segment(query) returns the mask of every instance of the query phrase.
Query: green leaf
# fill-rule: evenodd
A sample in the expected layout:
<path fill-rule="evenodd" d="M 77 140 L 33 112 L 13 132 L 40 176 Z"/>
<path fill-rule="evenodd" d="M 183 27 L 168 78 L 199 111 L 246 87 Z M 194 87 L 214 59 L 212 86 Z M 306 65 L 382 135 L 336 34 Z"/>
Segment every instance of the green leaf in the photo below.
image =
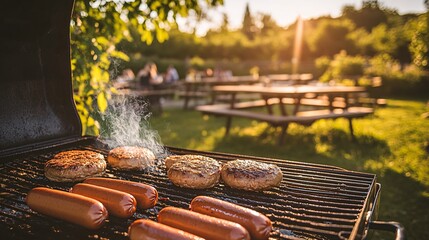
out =
<path fill-rule="evenodd" d="M 95 121 L 92 117 L 88 117 L 87 126 L 90 126 L 88 127 L 93 126 L 94 126 L 95 122 Z"/>
<path fill-rule="evenodd" d="M 144 43 L 145 42 L 150 45 L 153 41 L 153 37 L 151 32 L 146 30 L 146 31 L 143 32 L 141 39 Z"/>
<path fill-rule="evenodd" d="M 119 51 L 112 51 L 111 54 L 112 57 L 115 57 L 121 59 L 125 61 L 129 61 L 130 59 L 128 55 L 123 52 Z"/>
<path fill-rule="evenodd" d="M 159 1 L 155 1 L 150 5 L 150 9 L 153 10 L 155 10 L 162 5 L 161 4 Z"/>
<path fill-rule="evenodd" d="M 95 108 L 95 101 L 97 101 L 98 109 L 102 112 L 106 111 L 110 96 L 109 85 L 110 77 L 109 72 L 112 68 L 114 58 L 129 62 L 129 57 L 124 53 L 114 49 L 122 40 L 138 39 L 137 35 L 132 37 L 128 32 L 130 26 L 136 27 L 142 41 L 149 45 L 153 43 L 155 37 L 161 42 L 165 41 L 168 37 L 164 27 L 171 24 L 168 19 L 170 12 L 174 20 L 176 15 L 182 13 L 186 15 L 192 10 L 198 14 L 202 13 L 201 6 L 204 0 L 169 1 L 165 0 L 159 1 L 155 0 L 145 1 L 140 0 L 112 1 L 92 1 L 76 0 L 72 17 L 70 33 L 71 54 L 72 60 L 71 65 L 73 73 L 73 88 L 75 92 L 75 99 L 83 127 L 83 134 L 99 134 L 99 116 Z M 209 7 L 223 0 L 206 0 Z M 147 9 L 140 9 L 143 5 L 147 5 Z M 123 13 L 128 19 L 122 19 Z"/>
<path fill-rule="evenodd" d="M 108 105 L 106 96 L 104 92 L 102 92 L 98 95 L 97 100 L 98 107 L 100 111 L 100 112 L 104 113 L 106 110 Z"/>
<path fill-rule="evenodd" d="M 156 32 L 156 37 L 159 42 L 162 43 L 166 40 L 168 39 L 168 34 L 165 30 L 161 29 L 158 28 Z"/>

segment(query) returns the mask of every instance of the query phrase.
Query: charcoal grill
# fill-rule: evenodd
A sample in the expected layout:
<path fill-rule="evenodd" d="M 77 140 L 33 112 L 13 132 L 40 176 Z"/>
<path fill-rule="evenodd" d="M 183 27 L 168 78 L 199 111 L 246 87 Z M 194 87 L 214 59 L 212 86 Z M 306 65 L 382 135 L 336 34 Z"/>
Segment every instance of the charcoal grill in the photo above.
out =
<path fill-rule="evenodd" d="M 10 1 L 3 3 L 3 10 L 0 16 L 0 30 L 4 33 L 0 38 L 0 85 L 0 231 L 4 239 L 127 239 L 127 228 L 135 219 L 146 218 L 156 220 L 157 213 L 165 206 L 173 206 L 187 208 L 192 198 L 198 195 L 206 195 L 237 203 L 264 213 L 273 221 L 274 229 L 270 237 L 274 239 L 364 239 L 371 227 L 384 230 L 388 229 L 396 231 L 396 239 L 404 239 L 403 228 L 396 222 L 376 222 L 375 218 L 381 187 L 377 182 L 376 175 L 349 171 L 337 167 L 242 155 L 199 151 L 170 147 L 166 147 L 171 154 L 199 154 L 212 157 L 222 162 L 237 159 L 248 159 L 277 164 L 285 175 L 280 187 L 258 193 L 234 190 L 222 184 L 208 190 L 194 190 L 178 188 L 171 183 L 166 176 L 165 167 L 161 164 L 151 171 L 120 171 L 109 168 L 104 176 L 142 182 L 152 185 L 159 191 L 159 203 L 153 208 L 146 210 L 140 210 L 131 218 L 125 220 L 113 217 L 99 230 L 87 230 L 81 227 L 34 212 L 25 204 L 25 198 L 28 191 L 37 186 L 44 186 L 57 189 L 68 190 L 72 183 L 56 183 L 45 179 L 43 169 L 44 163 L 61 150 L 82 149 L 92 150 L 107 155 L 108 148 L 93 137 L 81 137 L 81 125 L 72 98 L 69 40 L 69 24 L 73 1 L 40 0 L 21 3 Z"/>

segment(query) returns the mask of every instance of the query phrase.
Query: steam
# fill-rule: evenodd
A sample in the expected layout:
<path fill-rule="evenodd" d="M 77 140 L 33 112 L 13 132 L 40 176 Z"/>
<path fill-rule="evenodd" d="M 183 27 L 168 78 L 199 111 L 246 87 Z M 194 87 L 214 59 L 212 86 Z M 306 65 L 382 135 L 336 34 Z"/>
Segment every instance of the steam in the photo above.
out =
<path fill-rule="evenodd" d="M 167 155 L 167 152 L 161 141 L 160 137 L 157 131 L 151 128 L 148 121 L 151 115 L 151 114 L 148 110 L 148 103 L 136 98 L 122 97 L 117 96 L 115 99 L 109 106 L 105 113 L 101 115 L 101 130 L 100 134 L 102 142 L 106 144 L 111 148 L 122 146 L 138 146 L 150 149 L 158 158 Z"/>

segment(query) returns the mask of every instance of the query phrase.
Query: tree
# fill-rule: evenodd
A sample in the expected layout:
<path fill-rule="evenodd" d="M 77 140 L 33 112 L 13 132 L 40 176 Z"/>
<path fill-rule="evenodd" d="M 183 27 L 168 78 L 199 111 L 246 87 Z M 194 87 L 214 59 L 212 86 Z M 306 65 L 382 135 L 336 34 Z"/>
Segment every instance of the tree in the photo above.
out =
<path fill-rule="evenodd" d="M 261 18 L 261 23 L 262 27 L 261 28 L 261 32 L 263 35 L 269 33 L 267 32 L 278 30 L 279 28 L 279 27 L 276 22 L 271 16 L 272 15 L 266 14 L 261 14 L 260 20 Z"/>
<path fill-rule="evenodd" d="M 347 38 L 353 41 L 353 43 L 357 50 L 360 54 L 368 56 L 372 56 L 376 54 L 376 51 L 373 46 L 373 42 L 372 35 L 369 33 L 363 28 L 360 28 L 353 31 L 347 35 Z"/>
<path fill-rule="evenodd" d="M 254 38 L 256 28 L 253 17 L 252 16 L 250 12 L 249 5 L 247 2 L 246 6 L 243 20 L 242 27 L 242 32 L 246 35 L 248 39 L 253 40 Z"/>
<path fill-rule="evenodd" d="M 429 70 L 429 40 L 428 42 L 429 36 L 429 0 L 425 0 L 424 3 L 426 7 L 426 13 L 422 14 L 417 18 L 409 21 L 406 26 L 406 29 L 408 29 L 408 35 L 410 39 L 409 49 L 412 55 L 413 63 L 422 69 Z"/>
<path fill-rule="evenodd" d="M 355 24 L 357 28 L 363 27 L 366 31 L 370 32 L 374 27 L 382 23 L 387 23 L 387 18 L 386 9 L 382 9 L 379 4 L 377 0 L 366 0 L 368 1 L 363 1 L 361 9 L 357 10 L 352 6 L 347 6 L 343 7 L 342 12 L 342 16 L 351 20 Z"/>
<path fill-rule="evenodd" d="M 71 44 L 74 98 L 83 126 L 83 134 L 98 134 L 97 112 L 104 112 L 107 107 L 107 102 L 113 90 L 110 86 L 109 81 L 114 73 L 110 72 L 111 64 L 116 59 L 128 60 L 128 56 L 116 49 L 116 45 L 123 39 L 131 40 L 127 27 L 131 25 L 136 28 L 141 37 L 140 41 L 151 44 L 155 38 L 161 43 L 168 38 L 167 32 L 171 25 L 176 25 L 177 16 L 185 17 L 190 16 L 201 16 L 206 7 L 212 7 L 223 3 L 223 0 L 191 0 L 187 1 L 177 0 L 169 1 L 147 0 L 123 0 L 109 1 L 87 0 L 77 0 L 72 17 L 71 28 Z"/>
<path fill-rule="evenodd" d="M 353 49 L 354 51 L 352 39 L 347 38 L 347 35 L 355 28 L 353 23 L 347 19 L 335 19 L 331 20 L 327 19 L 322 19 L 315 29 L 313 34 L 307 38 L 308 43 L 311 51 L 317 56 L 327 55 L 328 56 L 332 56 L 342 50 L 346 50 L 349 54 Z"/>
<path fill-rule="evenodd" d="M 223 32 L 228 32 L 229 26 L 229 22 L 228 15 L 225 13 L 223 13 L 222 16 L 222 23 L 220 27 L 220 31 Z"/>
<path fill-rule="evenodd" d="M 429 41 L 428 43 L 429 35 L 429 11 L 425 14 L 423 14 L 416 19 L 411 20 L 407 23 L 408 35 L 410 39 L 409 49 L 412 55 L 412 59 L 414 64 L 423 69 L 429 70 Z"/>

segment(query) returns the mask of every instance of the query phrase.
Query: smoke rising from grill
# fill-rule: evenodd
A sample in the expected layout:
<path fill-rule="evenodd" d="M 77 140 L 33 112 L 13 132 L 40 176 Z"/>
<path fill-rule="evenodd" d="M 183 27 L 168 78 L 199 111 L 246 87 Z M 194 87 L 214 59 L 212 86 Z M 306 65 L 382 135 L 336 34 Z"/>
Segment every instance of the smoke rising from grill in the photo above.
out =
<path fill-rule="evenodd" d="M 159 135 L 157 131 L 151 128 L 148 121 L 151 115 L 151 114 L 148 110 L 148 104 L 140 99 L 123 97 L 118 97 L 111 103 L 105 113 L 101 115 L 101 130 L 100 135 L 104 143 L 109 145 L 109 147 L 113 148 L 121 146 L 140 146 L 150 149 L 158 158 L 166 154 L 166 149 L 164 148 Z"/>

